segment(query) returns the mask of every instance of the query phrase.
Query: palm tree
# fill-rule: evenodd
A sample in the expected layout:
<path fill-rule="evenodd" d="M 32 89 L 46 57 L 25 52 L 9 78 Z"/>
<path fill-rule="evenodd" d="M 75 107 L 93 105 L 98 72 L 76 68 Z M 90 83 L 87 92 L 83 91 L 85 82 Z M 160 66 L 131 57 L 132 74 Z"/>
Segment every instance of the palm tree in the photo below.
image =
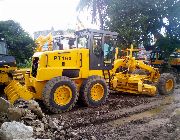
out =
<path fill-rule="evenodd" d="M 105 0 L 80 0 L 78 5 L 77 7 L 77 11 L 83 11 L 85 9 L 90 9 L 92 12 L 92 23 L 96 23 L 97 19 L 99 18 L 100 25 L 100 29 L 103 29 L 104 25 L 104 21 L 105 15 L 106 4 Z"/>

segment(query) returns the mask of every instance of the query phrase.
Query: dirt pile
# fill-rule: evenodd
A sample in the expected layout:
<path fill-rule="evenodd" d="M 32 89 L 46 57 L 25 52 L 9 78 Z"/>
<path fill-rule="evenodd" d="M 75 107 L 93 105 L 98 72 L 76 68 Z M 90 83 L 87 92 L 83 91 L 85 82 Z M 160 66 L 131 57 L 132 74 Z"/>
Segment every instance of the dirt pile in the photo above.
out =
<path fill-rule="evenodd" d="M 44 114 L 36 101 L 28 101 L 18 100 L 14 105 L 14 107 L 9 108 L 7 112 L 5 113 L 1 113 L 0 116 L 0 127 L 4 122 L 17 121 L 29 126 L 33 127 L 33 137 L 36 138 L 50 138 L 55 139 L 53 138 L 63 139 L 75 137 L 79 138 L 79 136 L 75 133 L 73 133 L 73 131 L 68 132 L 64 127 L 65 122 L 60 119 L 52 118 L 48 115 L 46 115 Z M 59 118 L 61 118 L 60 116 L 59 114 Z"/>

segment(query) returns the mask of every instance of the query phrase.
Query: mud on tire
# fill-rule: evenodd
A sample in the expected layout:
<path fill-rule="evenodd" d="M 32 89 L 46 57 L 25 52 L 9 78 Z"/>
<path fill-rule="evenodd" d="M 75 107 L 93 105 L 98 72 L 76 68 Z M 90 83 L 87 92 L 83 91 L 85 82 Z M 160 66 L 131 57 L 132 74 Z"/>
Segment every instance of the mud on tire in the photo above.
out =
<path fill-rule="evenodd" d="M 158 85 L 158 90 L 159 94 L 161 94 L 165 95 L 170 94 L 174 92 L 174 88 L 175 88 L 176 81 L 173 75 L 173 74 L 168 73 L 164 73 L 162 74 L 161 75 L 159 81 L 157 87 Z M 169 87 L 168 85 L 169 82 Z"/>
<path fill-rule="evenodd" d="M 105 102 L 108 97 L 109 93 L 108 94 L 108 89 L 106 83 L 106 82 L 102 77 L 98 76 L 91 76 L 83 82 L 81 87 L 80 90 L 80 100 L 85 106 L 92 107 L 96 107 L 101 105 Z M 100 98 L 92 96 L 92 90 L 96 89 L 95 90 L 97 89 L 98 90 L 94 92 L 96 93 L 100 93 Z M 101 96 L 101 93 L 98 91 L 103 91 Z M 95 100 L 96 99 L 98 100 Z"/>
<path fill-rule="evenodd" d="M 43 101 L 45 105 L 51 112 L 56 113 L 60 113 L 71 110 L 75 105 L 78 99 L 79 93 L 78 95 L 76 84 L 70 79 L 67 77 L 63 76 L 61 77 L 57 77 L 52 79 L 47 82 L 43 90 L 42 96 L 43 100 Z M 57 104 L 57 102 L 55 100 L 55 93 L 58 88 L 64 86 L 68 87 L 71 91 L 72 95 L 71 93 L 70 101 L 67 104 L 63 105 Z"/>

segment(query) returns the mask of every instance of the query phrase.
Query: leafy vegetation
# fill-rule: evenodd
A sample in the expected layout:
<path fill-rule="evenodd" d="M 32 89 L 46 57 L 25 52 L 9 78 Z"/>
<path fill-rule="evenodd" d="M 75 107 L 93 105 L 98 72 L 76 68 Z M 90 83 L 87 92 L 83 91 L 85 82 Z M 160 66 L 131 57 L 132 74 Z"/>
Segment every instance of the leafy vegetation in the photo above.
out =
<path fill-rule="evenodd" d="M 171 55 L 170 54 L 177 48 L 180 48 L 180 40 L 179 40 L 175 38 L 163 37 L 161 37 L 156 41 L 155 46 L 157 46 L 158 49 L 163 51 L 165 53 L 163 55 L 167 57 Z"/>
<path fill-rule="evenodd" d="M 31 68 L 32 64 L 32 59 L 30 58 L 27 60 L 26 58 L 23 63 L 18 63 L 17 66 L 19 68 Z"/>
<path fill-rule="evenodd" d="M 180 21 L 179 10 L 180 4 L 179 0 L 133 0 L 129 1 L 125 0 L 109 0 L 108 5 L 107 12 L 110 19 L 111 20 L 106 22 L 110 30 L 113 30 L 118 32 L 122 40 L 123 45 L 127 46 L 132 43 L 138 44 L 143 43 L 144 47 L 151 45 L 153 37 L 153 35 L 156 39 L 160 39 L 157 37 L 161 36 L 161 29 L 164 28 L 165 30 L 165 36 L 171 40 L 171 42 L 173 38 L 173 40 L 180 39 L 180 25 L 179 27 Z"/>
<path fill-rule="evenodd" d="M 34 51 L 34 49 L 35 45 L 33 40 L 29 35 L 28 33 L 24 31 L 22 27 L 21 27 L 19 23 L 17 23 L 12 20 L 7 20 L 9 21 L 0 21 L 0 38 L 4 38 L 5 39 L 8 46 L 8 50 L 10 55 L 14 56 L 16 58 L 17 64 L 26 64 L 26 61 L 29 61 L 29 58 L 33 55 Z"/>
<path fill-rule="evenodd" d="M 101 27 L 102 28 L 118 32 L 119 34 L 119 40 L 120 46 L 128 47 L 132 43 L 136 45 L 142 44 L 146 47 L 153 45 L 151 44 L 157 40 L 156 45 L 162 49 L 166 51 L 171 51 L 180 46 L 179 42 L 180 38 L 180 0 L 99 0 L 101 1 L 95 0 L 80 0 L 79 7 L 77 8 L 81 10 L 85 8 L 88 8 L 92 10 L 92 17 L 96 19 L 100 19 Z M 164 43 L 160 43 L 164 38 L 166 41 L 166 46 Z M 103 15 L 102 19 L 97 15 Z M 162 29 L 164 29 L 164 33 L 162 33 Z M 98 7 L 101 7 L 99 11 Z"/>

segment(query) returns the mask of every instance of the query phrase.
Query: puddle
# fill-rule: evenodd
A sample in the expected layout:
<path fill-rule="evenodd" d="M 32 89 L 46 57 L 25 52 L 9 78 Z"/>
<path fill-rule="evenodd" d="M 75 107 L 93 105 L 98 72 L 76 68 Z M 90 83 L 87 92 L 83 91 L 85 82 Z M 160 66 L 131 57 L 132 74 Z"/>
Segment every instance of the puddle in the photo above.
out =
<path fill-rule="evenodd" d="M 168 104 L 173 103 L 174 99 L 174 96 L 166 96 L 165 98 L 161 100 L 160 105 L 164 105 Z"/>

